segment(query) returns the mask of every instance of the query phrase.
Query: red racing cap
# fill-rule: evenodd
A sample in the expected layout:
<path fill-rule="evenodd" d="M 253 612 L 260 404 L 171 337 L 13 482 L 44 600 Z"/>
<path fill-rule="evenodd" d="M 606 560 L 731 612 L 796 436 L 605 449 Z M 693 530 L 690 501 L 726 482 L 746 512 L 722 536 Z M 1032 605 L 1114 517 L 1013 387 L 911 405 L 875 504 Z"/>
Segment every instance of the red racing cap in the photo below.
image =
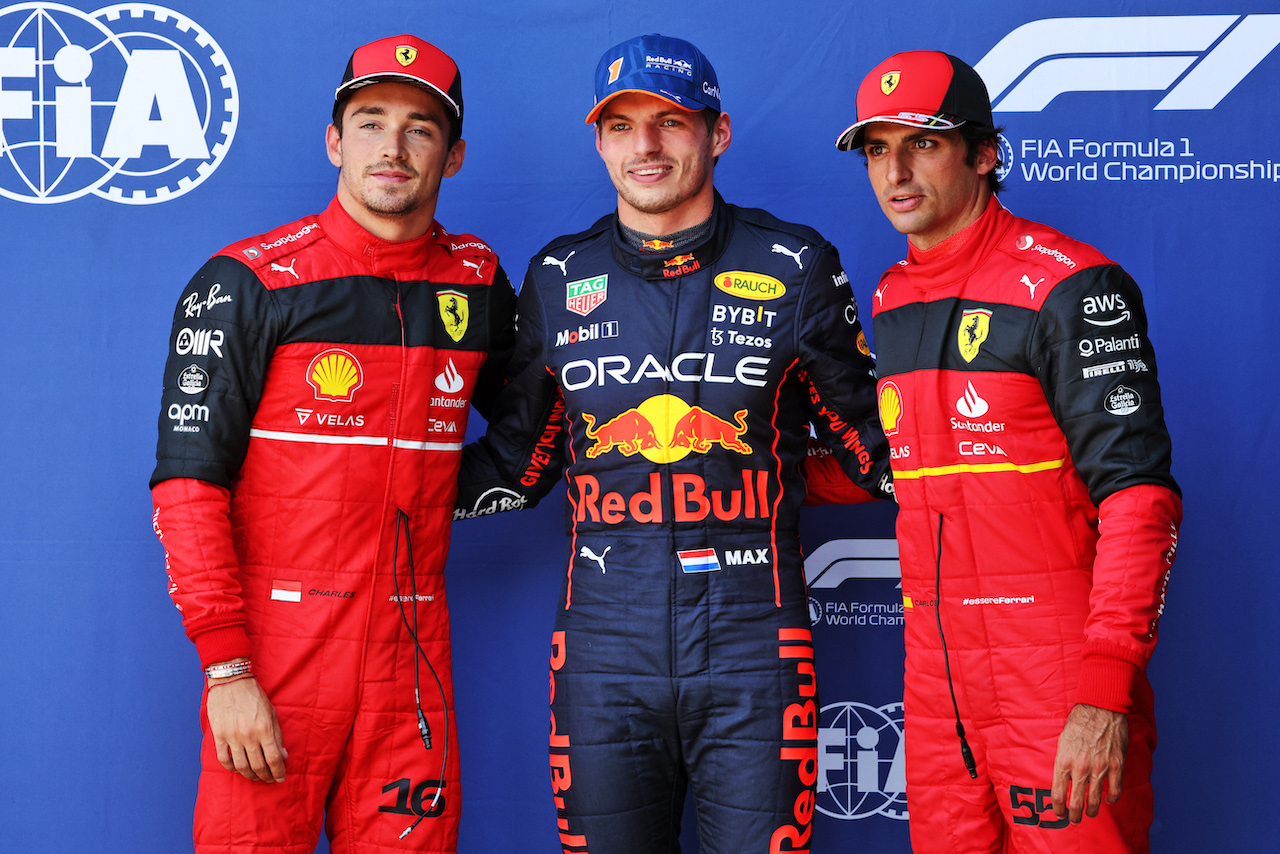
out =
<path fill-rule="evenodd" d="M 381 82 L 402 82 L 420 87 L 435 95 L 456 118 L 460 134 L 463 114 L 463 105 L 460 73 L 454 61 L 437 47 L 415 36 L 404 34 L 378 40 L 359 47 L 353 53 L 347 65 L 340 85 L 335 92 L 334 123 L 339 123 L 341 116 L 341 107 L 353 91 L 359 88 Z"/>
<path fill-rule="evenodd" d="M 985 84 L 975 70 L 958 58 L 938 51 L 910 51 L 893 55 L 879 64 L 863 80 L 856 95 L 857 121 L 844 130 L 836 140 L 837 148 L 847 151 L 861 148 L 864 127 L 871 123 L 881 122 L 946 131 L 967 124 L 986 130 L 995 130 L 991 106 Z"/>

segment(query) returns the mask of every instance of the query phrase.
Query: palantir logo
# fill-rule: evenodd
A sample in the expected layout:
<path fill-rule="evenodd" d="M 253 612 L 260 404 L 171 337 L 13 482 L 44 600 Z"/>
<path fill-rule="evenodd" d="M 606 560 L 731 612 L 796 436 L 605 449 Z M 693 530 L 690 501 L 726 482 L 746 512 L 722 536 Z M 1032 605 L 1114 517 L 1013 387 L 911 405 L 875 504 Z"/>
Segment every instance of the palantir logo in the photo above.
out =
<path fill-rule="evenodd" d="M 239 108 L 236 79 L 220 47 L 202 27 L 183 15 L 161 6 L 143 3 L 120 3 L 89 12 L 54 3 L 21 3 L 0 8 L 0 196 L 35 204 L 61 203 L 91 194 L 128 205 L 164 202 L 192 190 L 210 176 L 224 158 L 236 131 Z"/>
<path fill-rule="evenodd" d="M 1007 35 L 974 67 L 987 85 L 996 112 L 1039 112 L 1058 95 L 1073 91 L 1168 91 L 1155 110 L 1207 110 L 1212 109 L 1280 43 L 1280 14 L 1046 18 L 1024 24 Z"/>

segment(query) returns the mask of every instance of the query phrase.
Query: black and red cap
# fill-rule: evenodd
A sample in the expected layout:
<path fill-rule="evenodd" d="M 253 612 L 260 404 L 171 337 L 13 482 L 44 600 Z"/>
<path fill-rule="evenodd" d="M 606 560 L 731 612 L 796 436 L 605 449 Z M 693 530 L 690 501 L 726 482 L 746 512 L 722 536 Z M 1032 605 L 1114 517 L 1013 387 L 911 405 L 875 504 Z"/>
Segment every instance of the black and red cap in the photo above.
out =
<path fill-rule="evenodd" d="M 857 94 L 857 121 L 842 132 L 835 143 L 839 149 L 848 151 L 861 147 L 864 128 L 875 121 L 938 130 L 951 130 L 967 124 L 982 130 L 995 130 L 991 105 L 985 84 L 975 70 L 958 58 L 938 51 L 910 51 L 893 55 L 879 64 L 863 79 Z"/>
<path fill-rule="evenodd" d="M 437 47 L 415 36 L 403 34 L 378 40 L 357 48 L 349 60 L 340 85 L 335 92 L 334 124 L 340 121 L 340 106 L 355 89 L 381 82 L 402 82 L 420 87 L 435 95 L 455 117 L 460 133 L 463 114 L 463 105 L 460 73 L 454 61 Z"/>

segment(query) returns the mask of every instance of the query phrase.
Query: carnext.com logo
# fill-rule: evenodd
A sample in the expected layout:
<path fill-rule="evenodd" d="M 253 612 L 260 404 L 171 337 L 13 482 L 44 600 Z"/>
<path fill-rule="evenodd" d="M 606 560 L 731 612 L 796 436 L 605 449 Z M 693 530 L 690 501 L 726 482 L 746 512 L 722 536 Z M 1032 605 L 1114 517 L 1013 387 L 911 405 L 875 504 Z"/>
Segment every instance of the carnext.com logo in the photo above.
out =
<path fill-rule="evenodd" d="M 182 14 L 148 3 L 121 3 L 86 12 L 60 4 L 36 2 L 0 7 L 0 197 L 41 205 L 66 202 L 91 194 L 116 202 L 136 205 L 163 202 L 192 190 L 212 174 L 225 157 L 236 131 L 239 107 L 235 76 L 221 48 L 203 28 Z"/>
<path fill-rule="evenodd" d="M 1211 110 L 1280 43 L 1280 14 L 1208 15 L 1055 18 L 1032 21 L 1015 29 L 997 43 L 975 68 L 986 84 L 996 112 L 1039 112 L 1060 94 L 1076 91 L 1165 91 L 1155 110 Z"/>

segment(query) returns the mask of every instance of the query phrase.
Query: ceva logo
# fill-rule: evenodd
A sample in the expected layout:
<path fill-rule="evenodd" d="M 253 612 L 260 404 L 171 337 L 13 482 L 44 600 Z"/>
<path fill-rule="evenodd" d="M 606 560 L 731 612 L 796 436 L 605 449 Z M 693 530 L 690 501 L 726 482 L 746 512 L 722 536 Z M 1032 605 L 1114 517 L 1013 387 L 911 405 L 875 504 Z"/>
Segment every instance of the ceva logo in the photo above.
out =
<path fill-rule="evenodd" d="M 1073 91 L 1167 91 L 1154 110 L 1211 110 L 1280 43 L 1280 14 L 1212 15 L 1061 18 L 1036 20 L 1018 27 L 998 42 L 974 68 L 985 81 L 996 112 L 1039 112 L 1058 95 Z"/>
<path fill-rule="evenodd" d="M 54 3 L 21 3 L 0 8 L 0 196 L 33 204 L 62 203 L 91 194 L 123 204 L 149 204 L 167 201 L 193 189 L 210 176 L 226 156 L 236 130 L 239 108 L 236 80 L 219 44 L 193 20 L 164 7 L 143 3 L 120 3 L 89 12 Z"/>

